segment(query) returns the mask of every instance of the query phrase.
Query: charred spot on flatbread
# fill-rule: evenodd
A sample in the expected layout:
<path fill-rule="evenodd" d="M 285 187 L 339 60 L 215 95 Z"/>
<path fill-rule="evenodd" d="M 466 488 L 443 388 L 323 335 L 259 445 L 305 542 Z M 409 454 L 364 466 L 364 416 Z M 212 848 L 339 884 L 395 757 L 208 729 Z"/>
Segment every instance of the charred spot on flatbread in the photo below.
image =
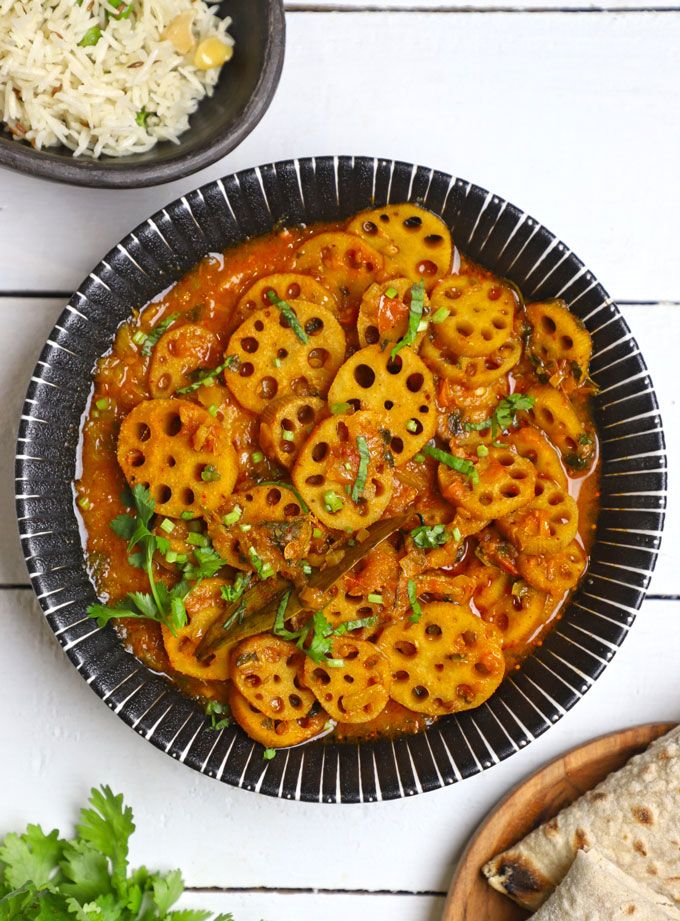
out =
<path fill-rule="evenodd" d="M 637 806 L 632 807 L 632 813 L 635 819 L 641 824 L 650 826 L 654 824 L 654 818 L 651 810 L 644 806 Z"/>
<path fill-rule="evenodd" d="M 545 890 L 550 884 L 544 877 L 521 856 L 510 853 L 493 868 L 489 865 L 483 868 L 484 873 L 494 887 L 514 898 L 525 899 L 531 895 Z"/>

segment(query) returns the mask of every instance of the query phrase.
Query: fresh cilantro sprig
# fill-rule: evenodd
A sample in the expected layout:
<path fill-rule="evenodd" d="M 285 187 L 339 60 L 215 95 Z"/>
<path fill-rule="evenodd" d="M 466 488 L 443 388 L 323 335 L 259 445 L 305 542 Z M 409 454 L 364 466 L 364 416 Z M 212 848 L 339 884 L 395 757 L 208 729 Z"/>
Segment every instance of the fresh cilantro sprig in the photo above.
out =
<path fill-rule="evenodd" d="M 231 714 L 229 706 L 216 700 L 211 700 L 206 704 L 205 713 L 210 720 L 210 730 L 218 731 L 228 727 L 232 722 Z"/>
<path fill-rule="evenodd" d="M 535 403 L 535 398 L 522 393 L 513 393 L 499 402 L 491 417 L 477 423 L 465 423 L 465 429 L 469 431 L 484 431 L 491 428 L 492 441 L 495 442 L 498 434 L 518 425 L 517 416 L 519 412 L 531 410 Z"/>
<path fill-rule="evenodd" d="M 47 833 L 38 825 L 29 825 L 23 834 L 9 833 L 0 843 L 0 918 L 7 921 L 133 921 L 234 921 L 231 913 L 213 916 L 211 912 L 189 909 L 170 911 L 185 889 L 180 871 L 152 872 L 143 867 L 130 871 L 128 860 L 130 839 L 135 830 L 132 810 L 124 804 L 122 795 L 114 795 L 108 785 L 90 790 L 89 807 L 82 809 L 74 839 L 61 838 L 57 829 Z"/>
<path fill-rule="evenodd" d="M 204 386 L 213 386 L 216 382 L 218 375 L 226 370 L 232 370 L 238 367 L 239 363 L 238 355 L 228 355 L 222 363 L 213 369 L 209 369 L 199 372 L 192 384 L 176 390 L 176 394 L 187 394 L 192 393 Z"/>
<path fill-rule="evenodd" d="M 290 631 L 285 626 L 285 614 L 291 593 L 287 592 L 282 597 L 277 610 L 273 633 L 283 639 L 294 643 L 313 661 L 318 664 L 323 664 L 329 667 L 342 667 L 345 661 L 331 658 L 333 638 L 343 635 L 352 630 L 375 626 L 378 621 L 377 615 L 348 622 L 333 628 L 325 616 L 322 610 L 315 612 L 309 622 L 298 631 Z"/>
<path fill-rule="evenodd" d="M 409 310 L 408 325 L 406 333 L 395 345 L 391 350 L 390 357 L 393 360 L 401 349 L 411 345 L 415 342 L 420 324 L 422 319 L 424 307 L 425 291 L 424 283 L 421 281 L 413 284 L 411 290 L 411 302 Z"/>
<path fill-rule="evenodd" d="M 129 562 L 145 571 L 149 582 L 150 593 L 131 592 L 122 600 L 112 605 L 93 604 L 87 610 L 88 616 L 96 619 L 99 626 L 103 627 L 113 618 L 123 617 L 152 619 L 166 626 L 175 634 L 187 624 L 187 615 L 183 600 L 191 587 L 184 579 L 170 589 L 162 582 L 156 582 L 153 565 L 155 551 L 166 552 L 169 546 L 167 539 L 156 535 L 149 529 L 154 513 L 155 503 L 148 489 L 137 483 L 131 492 L 135 513 L 118 515 L 110 524 L 113 531 L 120 537 L 128 541 Z"/>

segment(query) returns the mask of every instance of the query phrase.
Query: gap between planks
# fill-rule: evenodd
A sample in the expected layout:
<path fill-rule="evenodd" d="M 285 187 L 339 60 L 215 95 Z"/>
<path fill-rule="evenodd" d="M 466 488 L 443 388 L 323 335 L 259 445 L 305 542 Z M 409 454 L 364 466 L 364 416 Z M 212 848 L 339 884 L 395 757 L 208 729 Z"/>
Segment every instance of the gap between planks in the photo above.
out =
<path fill-rule="evenodd" d="M 339 5 L 298 2 L 292 0 L 284 6 L 288 14 L 302 13 L 380 13 L 425 14 L 429 13 L 450 14 L 583 14 L 595 14 L 610 13 L 619 14 L 660 13 L 680 13 L 680 6 L 667 7 L 659 6 L 637 6 L 624 8 L 612 6 L 553 7 L 545 6 L 514 6 L 500 5 L 485 7 L 470 5 L 453 5 L 441 6 L 424 4 L 420 5 L 399 6 L 374 4 L 346 5 Z"/>
<path fill-rule="evenodd" d="M 184 892 L 194 894 L 257 894 L 335 896 L 342 895 L 388 897 L 428 897 L 443 898 L 447 895 L 447 891 L 425 890 L 391 890 L 385 889 L 377 890 L 337 888 L 285 887 L 272 888 L 266 886 L 254 887 L 186 887 Z"/>

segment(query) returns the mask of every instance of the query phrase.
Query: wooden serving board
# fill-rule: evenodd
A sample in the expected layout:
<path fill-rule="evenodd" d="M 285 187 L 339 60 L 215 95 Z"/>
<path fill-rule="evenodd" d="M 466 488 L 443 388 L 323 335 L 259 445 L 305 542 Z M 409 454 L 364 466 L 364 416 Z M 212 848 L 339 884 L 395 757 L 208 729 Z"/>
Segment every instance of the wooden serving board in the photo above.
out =
<path fill-rule="evenodd" d="M 619 731 L 600 737 L 572 750 L 539 770 L 508 794 L 489 815 L 470 841 L 456 869 L 445 906 L 442 921 L 522 921 L 530 917 L 529 913 L 490 887 L 479 870 L 492 857 L 514 844 L 535 828 L 555 815 L 601 781 L 611 772 L 619 769 L 634 755 L 644 750 L 649 743 L 673 728 L 674 723 L 654 723 Z"/>

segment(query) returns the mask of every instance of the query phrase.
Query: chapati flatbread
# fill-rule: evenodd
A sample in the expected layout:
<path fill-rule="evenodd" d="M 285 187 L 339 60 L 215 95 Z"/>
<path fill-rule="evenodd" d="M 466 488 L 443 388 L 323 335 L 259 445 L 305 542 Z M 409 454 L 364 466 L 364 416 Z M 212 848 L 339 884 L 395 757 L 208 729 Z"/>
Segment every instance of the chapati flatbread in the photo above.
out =
<path fill-rule="evenodd" d="M 533 917 L 532 921 L 680 921 L 680 914 L 667 899 L 630 877 L 594 849 L 588 851 L 578 851 L 569 871 L 555 891 Z"/>
<path fill-rule="evenodd" d="M 525 908 L 537 910 L 564 877 L 580 849 L 595 847 L 630 876 L 663 895 L 680 908 L 680 726 L 650 745 L 645 752 L 632 758 L 621 770 L 610 775 L 600 784 L 523 839 L 515 846 L 494 858 L 481 869 L 490 884 Z"/>

